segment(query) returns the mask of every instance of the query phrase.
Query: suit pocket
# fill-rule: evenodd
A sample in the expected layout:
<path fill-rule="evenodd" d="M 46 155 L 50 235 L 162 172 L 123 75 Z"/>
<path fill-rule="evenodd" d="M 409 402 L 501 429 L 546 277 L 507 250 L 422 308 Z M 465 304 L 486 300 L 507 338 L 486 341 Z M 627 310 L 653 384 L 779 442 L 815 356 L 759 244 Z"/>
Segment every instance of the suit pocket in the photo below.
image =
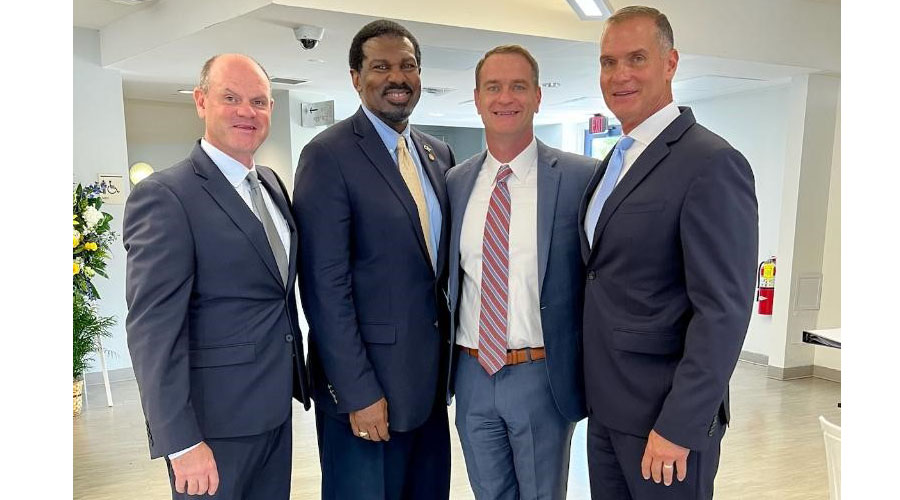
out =
<path fill-rule="evenodd" d="M 396 327 L 392 324 L 383 324 L 361 323 L 359 326 L 361 336 L 363 341 L 367 343 L 380 344 L 394 344 L 396 341 Z"/>
<path fill-rule="evenodd" d="M 189 353 L 191 368 L 199 368 L 235 365 L 253 362 L 256 358 L 255 343 L 232 344 L 234 345 L 201 347 L 196 349 L 191 349 Z"/>
<path fill-rule="evenodd" d="M 624 214 L 648 213 L 661 211 L 665 206 L 665 201 L 658 201 L 656 202 L 644 202 L 622 203 L 617 211 Z"/>
<path fill-rule="evenodd" d="M 616 328 L 612 330 L 612 344 L 615 349 L 625 351 L 645 354 L 664 355 L 670 355 L 680 353 L 683 349 L 683 336 L 676 332 L 645 332 Z"/>

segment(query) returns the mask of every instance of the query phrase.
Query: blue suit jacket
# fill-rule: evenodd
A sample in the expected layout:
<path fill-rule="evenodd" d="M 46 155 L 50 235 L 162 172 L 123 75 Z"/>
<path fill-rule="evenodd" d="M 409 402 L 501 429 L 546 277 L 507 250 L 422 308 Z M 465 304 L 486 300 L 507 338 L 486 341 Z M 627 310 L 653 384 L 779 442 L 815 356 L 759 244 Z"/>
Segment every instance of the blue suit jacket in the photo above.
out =
<path fill-rule="evenodd" d="M 431 266 L 415 203 L 396 165 L 371 122 L 361 110 L 317 135 L 302 151 L 295 180 L 294 209 L 302 237 L 300 249 L 300 284 L 303 307 L 311 328 L 309 343 L 313 396 L 320 410 L 346 421 L 349 413 L 366 407 L 386 396 L 391 430 L 409 431 L 425 422 L 444 386 L 442 366 L 446 364 L 447 314 L 442 292 L 446 269 L 448 205 L 443 173 L 455 162 L 449 145 L 412 129 L 412 139 L 441 206 L 443 221 L 436 270 Z"/>
<path fill-rule="evenodd" d="M 147 425 L 151 456 L 157 458 L 186 448 L 204 439 L 253 435 L 273 429 L 290 417 L 292 393 L 308 407 L 307 382 L 294 286 L 296 259 L 290 258 L 290 284 L 284 286 L 261 222 L 197 143 L 187 159 L 140 182 L 131 193 L 125 208 L 123 238 L 127 254 L 126 297 L 129 309 L 126 322 L 127 338 Z M 291 249 L 298 247 L 297 232 L 288 204 L 287 191 L 271 169 L 257 165 L 260 180 L 291 228 Z"/>
<path fill-rule="evenodd" d="M 608 198 L 600 214 L 592 249 L 588 247 L 583 229 L 579 229 L 587 271 L 584 316 L 585 380 L 589 413 L 604 424 L 619 431 L 646 437 L 652 428 L 672 442 L 694 450 L 703 450 L 716 436 L 717 423 L 728 421 L 727 387 L 739 355 L 748 326 L 753 299 L 758 239 L 757 206 L 752 169 L 744 157 L 723 139 L 696 123 L 690 108 L 681 108 L 681 113 L 642 153 Z M 606 168 L 608 156 L 591 182 L 581 206 L 579 228 L 583 226 L 586 206 Z"/>
<path fill-rule="evenodd" d="M 538 268 L 533 271 L 538 273 L 540 292 L 540 312 L 546 356 L 546 365 L 552 393 L 561 414 L 571 421 L 578 421 L 586 416 L 582 373 L 581 318 L 582 313 L 584 268 L 581 260 L 577 222 L 579 203 L 587 185 L 597 166 L 597 160 L 551 148 L 538 141 L 537 230 Z M 462 270 L 460 266 L 460 238 L 464 214 L 473 188 L 487 152 L 482 152 L 450 170 L 447 176 L 447 187 L 450 199 L 452 223 L 451 232 L 449 274 L 449 306 L 451 313 L 451 345 L 455 346 L 456 328 L 461 290 Z M 453 393 L 452 379 L 448 377 L 447 399 L 449 403 Z M 456 348 L 450 373 L 455 373 Z"/>

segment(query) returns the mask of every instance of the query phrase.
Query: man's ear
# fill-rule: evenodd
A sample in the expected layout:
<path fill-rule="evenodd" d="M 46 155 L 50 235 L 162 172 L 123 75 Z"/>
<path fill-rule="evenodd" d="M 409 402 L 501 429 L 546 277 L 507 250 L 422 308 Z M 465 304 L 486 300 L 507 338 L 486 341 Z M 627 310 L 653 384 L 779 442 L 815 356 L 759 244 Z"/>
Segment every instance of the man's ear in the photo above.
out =
<path fill-rule="evenodd" d="M 354 69 L 350 69 L 350 73 L 352 82 L 354 88 L 357 92 L 361 92 L 361 88 L 359 80 L 360 80 L 360 72 Z"/>
<path fill-rule="evenodd" d="M 198 115 L 201 119 L 205 119 L 205 103 L 207 96 L 199 87 L 195 87 L 193 91 L 193 98 L 195 103 L 196 109 Z"/>

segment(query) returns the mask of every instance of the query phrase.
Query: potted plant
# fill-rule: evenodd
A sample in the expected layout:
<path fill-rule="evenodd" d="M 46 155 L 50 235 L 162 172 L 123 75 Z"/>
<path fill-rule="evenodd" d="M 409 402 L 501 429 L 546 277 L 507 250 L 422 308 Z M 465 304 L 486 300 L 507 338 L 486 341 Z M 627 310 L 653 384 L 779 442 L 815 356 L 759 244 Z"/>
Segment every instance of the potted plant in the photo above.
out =
<path fill-rule="evenodd" d="M 92 354 L 101 348 L 101 338 L 109 336 L 111 327 L 116 323 L 113 316 L 104 317 L 98 314 L 96 304 L 100 297 L 92 281 L 96 275 L 106 277 L 106 261 L 110 254 L 110 244 L 115 241 L 116 235 L 110 228 L 111 215 L 100 210 L 103 202 L 100 196 L 101 188 L 97 183 L 84 187 L 79 184 L 73 191 L 73 414 L 77 415 L 82 410 L 83 376 Z"/>

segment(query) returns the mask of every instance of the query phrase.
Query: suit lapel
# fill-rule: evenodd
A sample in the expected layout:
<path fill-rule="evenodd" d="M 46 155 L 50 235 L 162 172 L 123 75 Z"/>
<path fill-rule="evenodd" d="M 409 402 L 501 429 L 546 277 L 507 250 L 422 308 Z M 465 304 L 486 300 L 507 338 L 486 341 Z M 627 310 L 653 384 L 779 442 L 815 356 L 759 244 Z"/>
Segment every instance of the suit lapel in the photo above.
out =
<path fill-rule="evenodd" d="M 452 253 L 450 260 L 450 285 L 449 294 L 451 311 L 455 311 L 458 299 L 461 273 L 459 267 L 461 234 L 461 230 L 467 205 L 482 165 L 487 155 L 485 151 L 461 164 L 456 168 L 460 169 L 458 183 L 459 187 L 450 194 L 454 197 L 450 200 L 451 206 L 451 239 L 449 248 Z"/>
<path fill-rule="evenodd" d="M 612 149 L 607 155 L 595 172 L 589 182 L 580 204 L 578 220 L 578 227 L 579 239 L 581 243 L 581 250 L 583 261 L 587 262 L 591 253 L 591 247 L 588 242 L 586 234 L 584 230 L 584 224 L 588 205 L 605 172 L 612 153 Z"/>
<path fill-rule="evenodd" d="M 220 207 L 246 236 L 275 279 L 282 284 L 282 279 L 270 247 L 263 227 L 259 220 L 217 167 L 197 143 L 191 154 L 191 158 L 196 174 L 204 179 L 203 187 Z"/>
<path fill-rule="evenodd" d="M 261 182 L 272 198 L 275 204 L 287 223 L 290 232 L 289 237 L 289 242 L 290 248 L 286 249 L 289 260 L 289 268 L 288 273 L 289 281 L 286 288 L 289 290 L 293 288 L 293 280 L 296 275 L 296 259 L 298 244 L 298 237 L 296 225 L 291 211 L 289 207 L 286 192 L 274 171 L 267 167 L 257 165 L 257 169 Z"/>
<path fill-rule="evenodd" d="M 548 261 L 557 201 L 560 178 L 560 170 L 556 168 L 557 158 L 542 142 L 537 141 L 538 157 L 537 166 L 538 172 L 537 195 L 537 232 L 539 284 L 539 294 L 542 289 Z"/>
<path fill-rule="evenodd" d="M 449 233 L 449 224 L 445 223 L 450 212 L 449 207 L 449 202 L 446 187 L 444 180 L 444 174 L 440 167 L 440 162 L 433 150 L 431 145 L 426 143 L 424 137 L 417 131 L 411 128 L 411 136 L 415 147 L 424 170 L 437 197 L 439 204 L 442 217 L 442 226 L 440 230 L 440 241 L 445 241 Z M 447 246 L 438 244 L 438 252 L 435 269 L 442 269 L 446 258 L 445 252 L 440 249 Z"/>
<path fill-rule="evenodd" d="M 600 239 L 613 213 L 623 201 L 670 152 L 669 144 L 677 141 L 689 127 L 695 123 L 692 113 L 688 108 L 680 108 L 682 113 L 654 139 L 642 153 L 616 186 L 604 204 L 600 214 L 595 232 L 591 254 L 596 254 Z"/>
<path fill-rule="evenodd" d="M 425 258 L 430 262 L 416 206 L 414 201 L 394 161 L 374 127 L 361 107 L 353 117 L 354 131 L 360 138 L 358 144 L 372 164 L 384 179 L 407 213 L 411 224 Z"/>

